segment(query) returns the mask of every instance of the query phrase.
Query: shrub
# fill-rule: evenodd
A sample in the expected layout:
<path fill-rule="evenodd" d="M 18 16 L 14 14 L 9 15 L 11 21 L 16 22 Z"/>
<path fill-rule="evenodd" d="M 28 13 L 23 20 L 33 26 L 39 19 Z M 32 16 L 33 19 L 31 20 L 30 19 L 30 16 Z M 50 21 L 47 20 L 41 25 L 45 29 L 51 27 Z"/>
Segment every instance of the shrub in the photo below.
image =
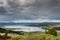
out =
<path fill-rule="evenodd" d="M 48 31 L 45 31 L 45 34 L 48 34 Z"/>
<path fill-rule="evenodd" d="M 44 32 L 47 34 L 47 33 L 51 35 L 57 36 L 56 28 L 52 28 L 48 29 L 49 30 Z"/>

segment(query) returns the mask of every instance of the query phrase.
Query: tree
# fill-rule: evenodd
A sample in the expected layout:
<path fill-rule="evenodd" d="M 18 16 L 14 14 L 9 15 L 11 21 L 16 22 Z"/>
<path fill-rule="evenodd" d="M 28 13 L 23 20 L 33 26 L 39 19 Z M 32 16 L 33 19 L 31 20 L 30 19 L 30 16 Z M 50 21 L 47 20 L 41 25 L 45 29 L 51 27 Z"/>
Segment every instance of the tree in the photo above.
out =
<path fill-rule="evenodd" d="M 45 34 L 48 34 L 48 31 L 45 31 Z"/>
<path fill-rule="evenodd" d="M 47 33 L 51 35 L 57 36 L 56 28 L 52 28 L 48 29 L 49 30 L 44 32 L 47 34 Z"/>

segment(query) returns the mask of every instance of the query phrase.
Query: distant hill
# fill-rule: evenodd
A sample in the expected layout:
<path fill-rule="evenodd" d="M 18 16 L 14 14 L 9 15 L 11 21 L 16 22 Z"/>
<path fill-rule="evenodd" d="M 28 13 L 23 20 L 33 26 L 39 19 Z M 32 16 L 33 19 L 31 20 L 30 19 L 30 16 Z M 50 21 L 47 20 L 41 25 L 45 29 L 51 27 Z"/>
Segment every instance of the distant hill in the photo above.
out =
<path fill-rule="evenodd" d="M 40 23 L 0 23 L 1 28 L 3 26 L 10 26 L 8 25 L 12 26 L 11 25 L 15 26 L 16 25 L 27 26 L 37 26 L 37 27 L 50 25 L 56 24 L 60 24 L 60 23 L 52 22 L 44 22 Z"/>

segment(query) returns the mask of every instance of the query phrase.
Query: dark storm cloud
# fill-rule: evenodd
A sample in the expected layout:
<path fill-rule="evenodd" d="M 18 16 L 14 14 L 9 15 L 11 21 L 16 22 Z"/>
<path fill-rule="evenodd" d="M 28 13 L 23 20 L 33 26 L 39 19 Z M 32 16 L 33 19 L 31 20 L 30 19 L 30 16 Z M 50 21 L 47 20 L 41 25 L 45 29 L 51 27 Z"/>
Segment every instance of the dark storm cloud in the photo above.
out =
<path fill-rule="evenodd" d="M 43 19 L 41 20 L 45 19 L 49 19 L 52 20 L 57 19 L 55 20 L 59 19 L 60 21 L 60 15 L 59 17 L 60 13 L 60 1 L 58 0 L 7 0 L 8 2 L 7 8 L 5 7 L 8 12 L 4 14 L 5 13 L 0 13 L 1 14 L 4 16 L 0 17 L 1 18 L 3 18 L 0 20 L 9 20 L 7 21 L 16 20 L 22 20 L 20 19 L 26 20 L 30 20 Z M 6 17 L 6 15 L 7 15 L 7 16 Z"/>

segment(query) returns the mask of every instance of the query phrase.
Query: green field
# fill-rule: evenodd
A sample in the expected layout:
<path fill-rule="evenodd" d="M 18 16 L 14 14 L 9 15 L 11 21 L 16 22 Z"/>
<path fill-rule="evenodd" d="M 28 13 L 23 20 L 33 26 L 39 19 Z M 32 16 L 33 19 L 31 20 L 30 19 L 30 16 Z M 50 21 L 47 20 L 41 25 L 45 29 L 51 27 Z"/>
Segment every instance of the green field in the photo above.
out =
<path fill-rule="evenodd" d="M 60 40 L 60 33 L 56 33 L 58 34 L 58 36 L 54 36 L 49 34 L 46 34 L 42 32 L 25 32 L 24 35 L 20 35 L 13 33 L 8 33 L 7 37 L 8 36 L 12 37 L 9 39 L 6 40 Z M 0 36 L 2 34 L 3 35 L 6 33 L 0 33 Z"/>

